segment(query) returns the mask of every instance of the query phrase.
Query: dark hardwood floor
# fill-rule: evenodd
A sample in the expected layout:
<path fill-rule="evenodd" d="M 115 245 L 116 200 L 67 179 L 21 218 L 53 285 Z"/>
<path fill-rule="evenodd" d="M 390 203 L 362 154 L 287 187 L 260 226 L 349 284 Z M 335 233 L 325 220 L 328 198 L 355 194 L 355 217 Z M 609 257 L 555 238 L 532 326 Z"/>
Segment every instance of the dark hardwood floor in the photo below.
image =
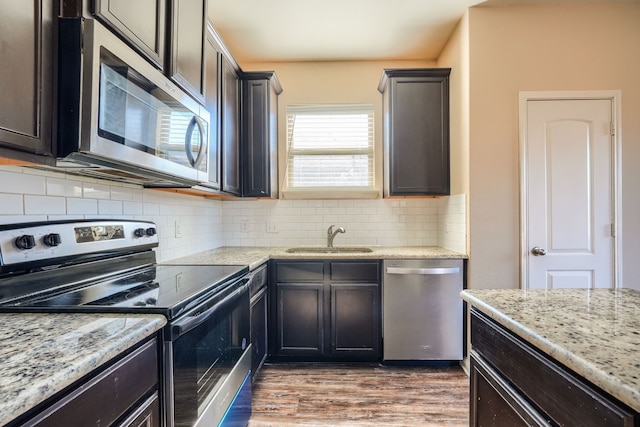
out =
<path fill-rule="evenodd" d="M 374 426 L 378 427 L 395 426 L 468 426 L 469 408 L 469 379 L 460 367 L 400 367 L 329 365 L 298 365 L 272 364 L 265 366 L 253 386 L 253 413 L 248 427 L 284 426 Z"/>

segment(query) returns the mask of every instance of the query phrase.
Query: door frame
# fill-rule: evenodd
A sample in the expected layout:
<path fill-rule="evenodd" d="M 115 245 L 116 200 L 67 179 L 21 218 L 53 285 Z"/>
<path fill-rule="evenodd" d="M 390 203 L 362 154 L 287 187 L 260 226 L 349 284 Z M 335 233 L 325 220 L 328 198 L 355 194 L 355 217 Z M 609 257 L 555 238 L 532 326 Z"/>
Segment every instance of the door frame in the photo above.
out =
<path fill-rule="evenodd" d="M 620 263 L 622 252 L 622 217 L 621 207 L 622 195 L 621 191 L 622 179 L 621 161 L 622 157 L 621 90 L 593 90 L 591 91 L 525 91 L 519 92 L 519 159 L 520 181 L 520 246 L 521 250 L 520 261 L 520 287 L 524 289 L 528 288 L 529 261 L 528 220 L 528 195 L 527 191 L 528 177 L 526 152 L 528 147 L 527 134 L 528 101 L 573 100 L 611 100 L 613 129 L 612 158 L 612 207 L 615 224 L 614 233 L 613 256 L 613 288 L 618 288 L 622 280 L 622 267 Z"/>

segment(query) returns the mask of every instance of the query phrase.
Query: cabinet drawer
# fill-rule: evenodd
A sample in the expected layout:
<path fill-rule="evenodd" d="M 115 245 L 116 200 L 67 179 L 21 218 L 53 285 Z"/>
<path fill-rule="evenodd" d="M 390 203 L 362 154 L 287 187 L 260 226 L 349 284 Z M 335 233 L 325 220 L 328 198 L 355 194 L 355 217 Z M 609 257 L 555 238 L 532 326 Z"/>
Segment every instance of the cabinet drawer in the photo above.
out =
<path fill-rule="evenodd" d="M 282 261 L 276 263 L 276 282 L 295 282 L 299 283 L 312 282 L 322 282 L 324 274 L 324 264 L 322 261 L 318 262 L 280 262 Z"/>
<path fill-rule="evenodd" d="M 371 282 L 376 284 L 379 280 L 379 262 L 331 262 L 330 267 L 330 277 L 331 281 Z"/>
<path fill-rule="evenodd" d="M 491 366 L 503 376 L 531 402 L 547 415 L 549 419 L 560 425 L 601 426 L 634 426 L 634 413 L 623 404 L 592 386 L 568 369 L 560 365 L 510 333 L 481 313 L 472 310 L 471 328 L 473 349 Z"/>
<path fill-rule="evenodd" d="M 50 426 L 55 427 L 68 425 L 110 425 L 128 412 L 139 400 L 158 388 L 158 373 L 157 342 L 154 340 L 146 344 L 84 384 L 79 385 L 71 394 L 65 397 L 31 421 L 26 425 L 39 427 Z"/>

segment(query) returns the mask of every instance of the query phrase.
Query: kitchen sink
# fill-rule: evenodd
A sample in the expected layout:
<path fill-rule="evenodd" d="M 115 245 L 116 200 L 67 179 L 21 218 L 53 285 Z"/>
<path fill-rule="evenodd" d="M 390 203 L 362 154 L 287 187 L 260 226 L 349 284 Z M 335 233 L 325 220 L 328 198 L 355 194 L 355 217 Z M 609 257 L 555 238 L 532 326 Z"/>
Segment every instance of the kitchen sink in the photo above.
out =
<path fill-rule="evenodd" d="M 319 247 L 321 246 L 315 247 L 312 246 L 308 247 L 294 247 L 286 249 L 287 253 L 348 253 L 368 253 L 372 252 L 372 249 L 367 247 Z"/>

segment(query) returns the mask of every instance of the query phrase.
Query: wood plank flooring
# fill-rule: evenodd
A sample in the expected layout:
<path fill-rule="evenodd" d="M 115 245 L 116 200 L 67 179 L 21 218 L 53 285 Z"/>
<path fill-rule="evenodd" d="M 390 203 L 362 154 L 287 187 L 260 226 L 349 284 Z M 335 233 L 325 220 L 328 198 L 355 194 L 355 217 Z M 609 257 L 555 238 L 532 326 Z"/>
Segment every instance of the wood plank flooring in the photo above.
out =
<path fill-rule="evenodd" d="M 400 367 L 348 365 L 301 365 L 274 364 L 265 366 L 253 386 L 253 412 L 248 427 L 327 426 L 395 426 L 421 426 L 425 427 L 446 426 L 468 426 L 469 406 L 469 379 L 460 367 Z"/>

